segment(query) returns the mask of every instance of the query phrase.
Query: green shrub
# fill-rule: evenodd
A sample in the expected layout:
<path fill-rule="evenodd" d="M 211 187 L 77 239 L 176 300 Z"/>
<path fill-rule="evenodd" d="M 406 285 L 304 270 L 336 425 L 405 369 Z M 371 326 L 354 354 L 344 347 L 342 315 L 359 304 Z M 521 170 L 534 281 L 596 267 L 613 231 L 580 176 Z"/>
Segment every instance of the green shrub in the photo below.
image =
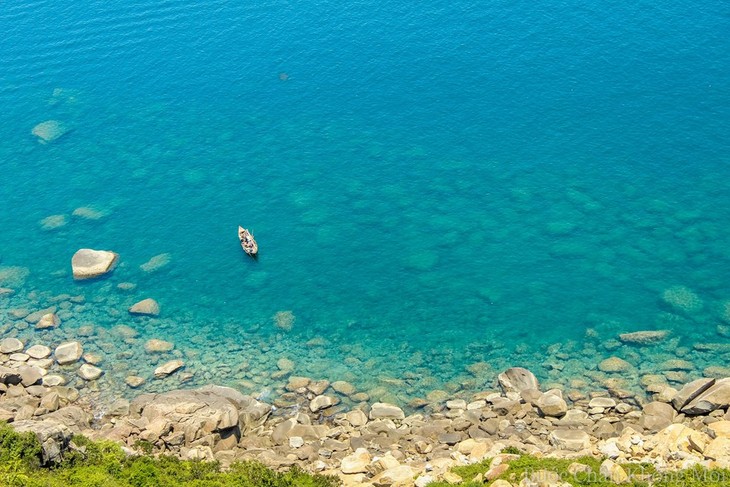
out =
<path fill-rule="evenodd" d="M 40 465 L 41 455 L 41 445 L 34 433 L 29 432 L 23 433 L 18 433 L 10 427 L 5 422 L 0 422 L 0 464 L 4 464 L 8 462 L 18 461 L 27 468 L 32 469 L 36 468 Z"/>

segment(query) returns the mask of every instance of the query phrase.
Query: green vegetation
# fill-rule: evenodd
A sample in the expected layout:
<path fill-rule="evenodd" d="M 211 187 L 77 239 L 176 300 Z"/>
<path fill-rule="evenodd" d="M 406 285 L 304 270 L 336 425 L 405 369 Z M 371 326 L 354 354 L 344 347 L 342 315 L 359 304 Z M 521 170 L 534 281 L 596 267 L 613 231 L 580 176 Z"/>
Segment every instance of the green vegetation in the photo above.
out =
<path fill-rule="evenodd" d="M 259 463 L 249 462 L 237 463 L 223 473 L 216 462 L 183 461 L 167 456 L 154 457 L 150 456 L 127 457 L 117 444 L 110 442 L 93 442 L 83 437 L 74 437 L 70 451 L 66 453 L 62 463 L 52 468 L 39 467 L 41 446 L 33 433 L 19 434 L 6 425 L 0 423 L 0 487 L 67 487 L 71 486 L 94 487 L 169 487 L 182 485 L 196 487 L 333 487 L 341 485 L 336 477 L 309 474 L 296 467 L 286 472 L 276 472 Z"/>
<path fill-rule="evenodd" d="M 563 482 L 567 482 L 575 487 L 618 487 L 618 485 L 606 479 L 598 473 L 602 460 L 590 457 L 584 457 L 573 460 L 542 458 L 522 454 L 519 458 L 509 462 L 509 469 L 498 478 L 517 484 L 522 478 L 530 476 L 536 472 L 543 470 L 555 472 L 559 475 Z M 721 469 L 709 470 L 701 467 L 697 467 L 677 472 L 657 472 L 652 465 L 639 463 L 620 464 L 633 480 L 627 484 L 621 484 L 621 487 L 725 487 L 730 485 L 730 470 Z M 453 468 L 452 471 L 460 476 L 465 481 L 457 485 L 463 487 L 481 487 L 492 484 L 473 480 L 477 475 L 486 473 L 489 469 L 491 459 L 476 464 Z M 579 463 L 590 467 L 590 472 L 572 474 L 567 470 L 572 463 Z M 453 487 L 453 485 L 445 482 L 430 483 L 428 487 Z"/>

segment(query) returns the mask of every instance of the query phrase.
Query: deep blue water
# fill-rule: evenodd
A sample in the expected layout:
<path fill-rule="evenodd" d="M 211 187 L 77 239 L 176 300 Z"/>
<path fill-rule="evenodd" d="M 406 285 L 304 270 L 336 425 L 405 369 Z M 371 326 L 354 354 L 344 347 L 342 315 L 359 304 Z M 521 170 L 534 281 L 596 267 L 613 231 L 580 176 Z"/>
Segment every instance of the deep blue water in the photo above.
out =
<path fill-rule="evenodd" d="M 696 342 L 726 343 L 724 305 L 730 298 L 730 39 L 730 6 L 719 2 L 465 2 L 239 2 L 217 1 L 56 2 L 19 0 L 0 4 L 0 266 L 21 266 L 31 271 L 5 308 L 46 306 L 53 294 L 85 294 L 92 303 L 64 322 L 66 333 L 90 321 L 107 330 L 120 322 L 138 325 L 145 335 L 169 338 L 192 359 L 208 351 L 220 363 L 230 362 L 229 351 L 248 344 L 265 371 L 282 355 L 299 358 L 297 372 L 363 382 L 376 375 L 433 374 L 435 381 L 416 384 L 403 395 L 415 395 L 450 381 L 465 383 L 464 367 L 483 360 L 497 370 L 507 365 L 528 365 L 552 380 L 561 380 L 548 366 L 558 349 L 576 359 L 569 371 L 578 376 L 602 357 L 617 354 L 648 368 L 635 349 L 603 347 L 620 332 L 669 328 L 673 342 L 650 348 L 658 362 L 674 356 L 676 347 L 695 364 L 695 376 L 711 365 L 725 365 L 726 354 L 691 351 Z M 71 254 L 80 247 L 115 250 L 122 262 L 108 279 L 79 285 L 69 275 Z M 148 296 L 162 305 L 161 325 L 126 316 L 125 307 Z M 48 119 L 60 120 L 73 130 L 51 144 L 39 144 L 30 129 Z M 240 223 L 253 229 L 262 251 L 258 263 L 243 257 L 234 232 Z M 667 303 L 661 295 L 679 285 L 703 303 L 690 311 Z M 143 273 L 138 266 L 161 252 L 171 254 L 171 263 L 157 273 Z M 298 318 L 290 333 L 276 329 L 271 316 L 288 309 Z M 70 216 L 80 206 L 93 206 L 109 216 L 92 222 Z M 69 216 L 66 226 L 41 231 L 40 220 L 55 213 Z M 138 284 L 132 293 L 116 289 L 120 281 Z M 327 341 L 325 348 L 304 345 L 316 336 Z M 6 333 L 28 336 L 30 332 L 9 327 Z"/>

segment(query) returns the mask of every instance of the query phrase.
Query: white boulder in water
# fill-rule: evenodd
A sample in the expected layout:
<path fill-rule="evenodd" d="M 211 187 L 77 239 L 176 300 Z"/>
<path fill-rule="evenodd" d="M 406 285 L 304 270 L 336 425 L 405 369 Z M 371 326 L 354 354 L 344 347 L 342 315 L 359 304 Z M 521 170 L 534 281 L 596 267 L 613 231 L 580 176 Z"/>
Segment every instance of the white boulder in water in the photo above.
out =
<path fill-rule="evenodd" d="M 76 252 L 72 258 L 72 263 L 73 277 L 78 280 L 95 278 L 112 271 L 117 262 L 119 255 L 111 251 L 102 251 L 90 249 L 81 249 Z"/>
<path fill-rule="evenodd" d="M 69 130 L 63 123 L 56 120 L 50 120 L 37 124 L 32 130 L 32 134 L 38 137 L 39 142 L 44 144 L 52 142 L 56 140 L 68 132 Z"/>

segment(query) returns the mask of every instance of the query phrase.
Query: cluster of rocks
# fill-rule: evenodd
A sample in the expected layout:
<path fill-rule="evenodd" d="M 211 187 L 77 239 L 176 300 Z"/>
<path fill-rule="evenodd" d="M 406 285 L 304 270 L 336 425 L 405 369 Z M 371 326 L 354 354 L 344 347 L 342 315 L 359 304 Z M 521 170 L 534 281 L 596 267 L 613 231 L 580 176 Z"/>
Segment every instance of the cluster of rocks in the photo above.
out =
<path fill-rule="evenodd" d="M 143 444 L 151 445 L 155 451 L 190 459 L 219 460 L 224 467 L 237 460 L 254 459 L 279 469 L 298 464 L 309 470 L 338 475 L 347 486 L 423 486 L 434 480 L 462 481 L 449 468 L 492 458 L 490 468 L 480 480 L 493 480 L 509 471 L 509 461 L 516 457 L 502 452 L 509 446 L 539 456 L 575 458 L 585 455 L 606 457 L 600 472 L 620 484 L 630 478 L 619 464 L 623 461 L 650 462 L 663 469 L 684 468 L 696 465 L 730 467 L 730 379 L 701 379 L 685 385 L 681 390 L 662 391 L 654 401 L 643 404 L 620 402 L 602 392 L 569 405 L 559 389 L 541 391 L 536 377 L 526 369 L 512 368 L 499 375 L 499 389 L 475 394 L 471 401 L 449 399 L 430 405 L 429 413 L 406 414 L 397 404 L 375 403 L 347 410 L 340 399 L 353 390 L 345 384 L 335 385 L 302 377 L 291 377 L 287 407 L 276 407 L 226 387 L 214 386 L 155 394 L 142 394 L 130 402 L 121 398 L 109 404 L 104 415 L 93 420 L 89 403 L 73 388 L 63 386 L 34 368 L 38 362 L 20 367 L 8 367 L 12 354 L 36 355 L 32 360 L 67 360 L 80 354 L 73 346 L 58 347 L 51 358 L 50 349 L 21 351 L 22 344 L 9 339 L 2 340 L 0 375 L 0 417 L 20 431 L 34 431 L 42 442 L 45 462 L 57 461 L 75 433 L 120 442 L 131 454 Z M 540 482 L 531 478 L 512 480 L 524 487 Z M 555 473 L 539 471 L 536 475 L 551 478 Z M 585 468 L 576 463 L 572 470 Z"/>

